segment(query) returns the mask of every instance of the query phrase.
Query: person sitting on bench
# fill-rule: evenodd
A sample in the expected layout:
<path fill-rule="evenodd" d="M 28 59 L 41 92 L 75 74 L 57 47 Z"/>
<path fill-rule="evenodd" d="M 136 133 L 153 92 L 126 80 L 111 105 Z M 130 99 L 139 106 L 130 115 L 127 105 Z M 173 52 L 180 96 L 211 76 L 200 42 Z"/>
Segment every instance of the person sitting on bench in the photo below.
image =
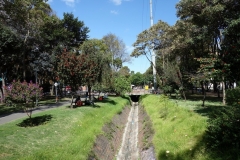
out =
<path fill-rule="evenodd" d="M 77 105 L 77 102 L 80 101 L 81 101 L 80 96 L 78 96 L 75 101 L 75 105 Z"/>

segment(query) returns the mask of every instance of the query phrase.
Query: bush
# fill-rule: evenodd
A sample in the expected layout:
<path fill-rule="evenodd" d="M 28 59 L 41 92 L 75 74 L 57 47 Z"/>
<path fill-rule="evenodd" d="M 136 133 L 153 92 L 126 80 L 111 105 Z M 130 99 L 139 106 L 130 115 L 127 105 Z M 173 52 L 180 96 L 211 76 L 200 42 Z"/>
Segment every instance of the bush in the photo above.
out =
<path fill-rule="evenodd" d="M 39 99 L 42 97 L 42 88 L 40 88 L 38 84 L 31 83 L 33 82 L 28 83 L 25 81 L 21 83 L 20 81 L 13 81 L 8 87 L 7 85 L 5 89 L 6 91 L 6 100 L 14 104 L 21 104 L 19 105 L 15 105 L 17 108 L 18 106 L 22 107 L 29 117 L 31 118 L 32 109 L 31 111 L 31 109 L 35 107 L 34 102 L 34 100 Z"/>
<path fill-rule="evenodd" d="M 240 104 L 240 88 L 235 88 L 233 89 L 228 89 L 226 92 L 226 102 L 228 105 L 235 106 L 239 106 Z"/>
<path fill-rule="evenodd" d="M 42 95 L 42 89 L 41 87 L 40 89 L 38 84 L 31 83 L 33 82 L 28 83 L 25 81 L 21 83 L 20 81 L 13 81 L 10 86 L 6 86 L 6 99 L 17 103 L 28 103 L 33 101 L 37 98 L 38 100 Z"/>
<path fill-rule="evenodd" d="M 218 110 L 213 113 L 210 118 L 208 122 L 207 132 L 206 136 L 209 148 L 216 149 L 224 151 L 228 149 L 238 149 L 239 151 L 240 135 L 240 111 L 239 107 L 225 107 L 223 108 Z"/>
<path fill-rule="evenodd" d="M 116 94 L 121 95 L 123 95 L 128 92 L 131 92 L 131 84 L 128 80 L 128 79 L 123 76 L 119 76 L 121 77 L 116 77 L 114 81 L 114 87 Z"/>
<path fill-rule="evenodd" d="M 221 108 L 218 109 L 210 115 L 210 117 L 208 121 L 208 125 L 206 133 L 206 138 L 207 144 L 211 149 L 215 149 L 222 152 L 222 153 L 226 153 L 229 151 L 233 150 L 237 151 L 234 153 L 239 153 L 240 151 L 239 144 L 240 146 L 240 108 L 239 104 L 240 100 L 240 88 L 235 88 L 237 89 L 231 89 L 226 92 L 226 99 L 228 106 Z M 230 154 L 230 156 L 234 157 L 238 157 L 239 155 Z"/>

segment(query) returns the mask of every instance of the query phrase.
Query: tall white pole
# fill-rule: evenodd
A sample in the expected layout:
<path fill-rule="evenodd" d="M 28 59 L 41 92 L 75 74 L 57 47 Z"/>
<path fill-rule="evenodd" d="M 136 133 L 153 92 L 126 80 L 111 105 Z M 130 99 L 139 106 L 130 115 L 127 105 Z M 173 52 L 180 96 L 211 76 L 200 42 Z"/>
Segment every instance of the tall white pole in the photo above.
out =
<path fill-rule="evenodd" d="M 152 60 L 153 74 L 153 78 L 154 88 L 155 92 L 157 88 L 156 79 L 156 74 L 155 59 L 156 56 L 154 50 L 151 50 Z M 150 0 L 150 16 L 151 28 L 153 26 L 153 22 L 152 7 L 152 0 Z"/>

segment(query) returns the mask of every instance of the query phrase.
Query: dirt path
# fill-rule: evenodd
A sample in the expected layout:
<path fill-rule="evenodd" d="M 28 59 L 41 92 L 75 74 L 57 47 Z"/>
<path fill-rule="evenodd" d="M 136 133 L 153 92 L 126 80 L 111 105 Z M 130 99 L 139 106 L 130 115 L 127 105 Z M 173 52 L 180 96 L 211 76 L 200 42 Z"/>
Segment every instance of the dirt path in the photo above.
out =
<path fill-rule="evenodd" d="M 122 142 L 121 147 L 117 156 L 117 160 L 138 160 L 139 158 L 138 139 L 138 103 L 133 103 L 128 117 L 128 121 L 125 128 Z"/>

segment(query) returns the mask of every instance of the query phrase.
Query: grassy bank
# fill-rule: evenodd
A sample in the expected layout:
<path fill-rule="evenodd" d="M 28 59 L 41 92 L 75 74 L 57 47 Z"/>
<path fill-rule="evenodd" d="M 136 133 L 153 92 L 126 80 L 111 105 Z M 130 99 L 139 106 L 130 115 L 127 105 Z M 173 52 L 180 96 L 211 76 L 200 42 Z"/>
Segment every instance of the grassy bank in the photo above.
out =
<path fill-rule="evenodd" d="M 169 100 L 167 97 L 158 95 L 147 95 L 141 98 L 141 103 L 152 120 L 154 132 L 153 143 L 155 148 L 155 152 L 157 159 L 182 160 L 202 160 L 211 159 L 211 153 L 208 153 L 202 140 L 205 133 L 206 128 L 207 124 L 207 117 L 202 114 L 197 113 L 199 106 L 202 102 L 185 101 L 181 101 Z M 211 105 L 219 105 L 218 101 L 217 103 L 211 102 Z"/>
<path fill-rule="evenodd" d="M 42 112 L 38 114 L 34 114 L 32 117 L 44 121 L 44 124 L 33 127 L 20 127 L 19 124 L 24 121 L 22 119 L 0 126 L 0 159 L 12 159 L 10 160 L 19 159 L 27 159 L 31 160 L 36 159 L 52 160 L 56 159 L 71 160 L 83 160 L 87 159 L 88 154 L 94 143 L 96 136 L 101 133 L 102 126 L 106 123 L 111 121 L 112 117 L 116 114 L 121 112 L 122 108 L 128 104 L 128 99 L 117 97 L 111 97 L 106 101 L 95 103 L 99 107 L 94 107 L 85 106 L 73 109 L 69 109 L 69 106 L 57 108 Z"/>

